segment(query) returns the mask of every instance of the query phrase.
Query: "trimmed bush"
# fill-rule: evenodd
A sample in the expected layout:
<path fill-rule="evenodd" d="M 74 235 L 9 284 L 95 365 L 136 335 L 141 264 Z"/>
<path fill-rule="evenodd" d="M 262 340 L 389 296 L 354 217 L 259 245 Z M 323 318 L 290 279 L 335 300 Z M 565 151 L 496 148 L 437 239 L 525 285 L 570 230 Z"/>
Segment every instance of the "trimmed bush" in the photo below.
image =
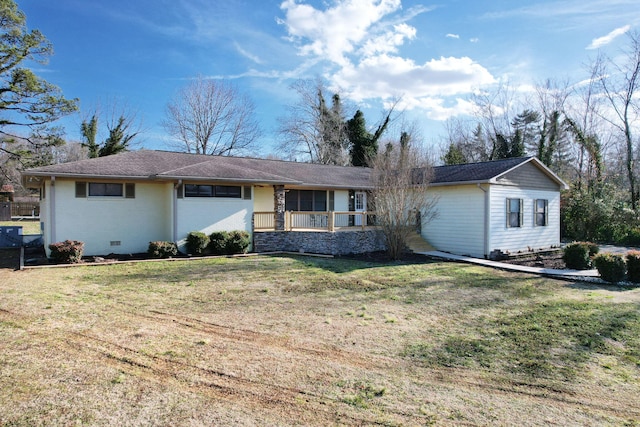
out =
<path fill-rule="evenodd" d="M 246 253 L 250 243 L 250 234 L 243 230 L 235 230 L 230 232 L 222 231 L 213 232 L 209 237 L 209 249 L 213 255 L 225 255 Z"/>
<path fill-rule="evenodd" d="M 203 255 L 206 251 L 207 247 L 209 243 L 209 238 L 204 232 L 194 231 L 189 233 L 186 239 L 186 247 L 189 254 L 196 255 Z"/>
<path fill-rule="evenodd" d="M 51 258 L 58 263 L 79 263 L 82 257 L 84 246 L 84 242 L 73 240 L 64 240 L 66 241 L 54 243 L 49 245 L 49 249 L 51 250 Z"/>
<path fill-rule="evenodd" d="M 627 270 L 628 280 L 635 283 L 640 283 L 640 251 L 629 251 L 626 256 L 627 264 Z"/>
<path fill-rule="evenodd" d="M 626 265 L 623 256 L 615 254 L 605 253 L 604 254 L 600 254 L 594 257 L 594 263 L 602 279 L 611 283 L 617 283 L 625 279 Z"/>
<path fill-rule="evenodd" d="M 156 258 L 167 258 L 178 255 L 178 250 L 177 246 L 174 242 L 162 241 L 154 241 L 149 243 L 148 253 L 151 257 Z"/>
<path fill-rule="evenodd" d="M 250 235 L 248 232 L 241 230 L 235 230 L 228 233 L 228 239 L 226 243 L 226 254 L 237 254 L 246 253 L 248 249 L 250 242 Z"/>
<path fill-rule="evenodd" d="M 589 242 L 575 242 L 565 246 L 563 253 L 563 260 L 568 269 L 572 269 L 583 270 L 591 268 L 592 265 L 591 260 L 591 256 L 595 255 L 599 250 L 598 246 Z"/>
<path fill-rule="evenodd" d="M 222 255 L 226 254 L 226 241 L 227 243 L 229 233 L 225 231 L 217 231 L 210 234 L 209 239 L 209 244 L 208 246 L 211 253 L 215 255 Z"/>

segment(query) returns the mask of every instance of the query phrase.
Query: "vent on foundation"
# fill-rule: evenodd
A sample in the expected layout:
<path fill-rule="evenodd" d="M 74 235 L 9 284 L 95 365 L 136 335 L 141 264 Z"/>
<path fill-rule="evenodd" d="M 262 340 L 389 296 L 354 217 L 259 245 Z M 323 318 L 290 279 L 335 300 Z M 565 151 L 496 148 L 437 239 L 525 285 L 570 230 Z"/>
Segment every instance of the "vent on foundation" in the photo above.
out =
<path fill-rule="evenodd" d="M 110 241 L 110 246 L 119 246 L 121 245 L 121 241 Z"/>

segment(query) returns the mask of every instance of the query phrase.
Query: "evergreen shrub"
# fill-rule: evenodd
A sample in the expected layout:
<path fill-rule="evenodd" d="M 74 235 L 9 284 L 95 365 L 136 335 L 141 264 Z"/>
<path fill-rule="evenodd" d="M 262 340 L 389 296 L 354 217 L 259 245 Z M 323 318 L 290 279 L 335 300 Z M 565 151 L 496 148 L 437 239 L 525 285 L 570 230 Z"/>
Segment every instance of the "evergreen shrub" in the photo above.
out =
<path fill-rule="evenodd" d="M 149 243 L 148 253 L 151 257 L 156 258 L 167 258 L 178 255 L 178 250 L 177 246 L 174 242 L 162 241 L 153 241 Z"/>
<path fill-rule="evenodd" d="M 201 255 L 205 254 L 207 247 L 209 243 L 209 236 L 202 232 L 198 231 L 191 231 L 187 236 L 186 243 L 186 247 L 189 254 L 196 255 Z"/>
<path fill-rule="evenodd" d="M 628 281 L 636 283 L 640 283 L 640 251 L 629 251 L 626 256 L 627 264 L 627 269 Z"/>
<path fill-rule="evenodd" d="M 564 248 L 563 255 L 563 259 L 567 268 L 571 269 L 582 270 L 588 269 L 592 267 L 591 257 L 598 253 L 599 247 L 593 243 L 587 242 L 575 242 L 570 244 L 569 244 Z"/>
<path fill-rule="evenodd" d="M 602 279 L 611 283 L 617 283 L 624 280 L 626 272 L 626 264 L 623 256 L 615 254 L 606 253 L 600 254 L 594 257 L 594 263 Z"/>

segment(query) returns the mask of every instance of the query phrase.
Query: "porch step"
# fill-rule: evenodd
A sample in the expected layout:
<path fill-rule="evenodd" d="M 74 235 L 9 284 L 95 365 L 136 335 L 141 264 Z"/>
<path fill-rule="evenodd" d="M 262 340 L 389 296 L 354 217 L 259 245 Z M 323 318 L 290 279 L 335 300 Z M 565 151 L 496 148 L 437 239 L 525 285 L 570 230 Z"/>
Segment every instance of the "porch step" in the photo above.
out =
<path fill-rule="evenodd" d="M 412 252 L 417 253 L 435 251 L 436 249 L 423 238 L 420 234 L 416 233 L 412 233 L 407 240 L 407 246 Z"/>

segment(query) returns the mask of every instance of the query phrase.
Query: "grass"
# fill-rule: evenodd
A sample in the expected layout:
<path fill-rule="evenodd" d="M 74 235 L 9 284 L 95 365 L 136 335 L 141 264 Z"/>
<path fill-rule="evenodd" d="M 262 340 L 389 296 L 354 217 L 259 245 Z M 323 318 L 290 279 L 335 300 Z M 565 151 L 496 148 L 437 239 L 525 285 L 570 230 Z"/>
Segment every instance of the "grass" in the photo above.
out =
<path fill-rule="evenodd" d="M 636 404 L 640 386 L 640 290 L 584 285 L 454 263 L 374 263 L 342 259 L 253 257 L 20 271 L 0 270 L 0 425 L 90 424 L 95 425 L 133 424 L 384 425 L 536 425 L 552 423 L 563 425 L 638 425 L 640 410 Z"/>
<path fill-rule="evenodd" d="M 21 221 L 0 221 L 0 227 L 22 227 L 23 234 L 27 235 L 36 234 L 41 234 L 40 222 L 31 220 L 25 220 Z"/>

